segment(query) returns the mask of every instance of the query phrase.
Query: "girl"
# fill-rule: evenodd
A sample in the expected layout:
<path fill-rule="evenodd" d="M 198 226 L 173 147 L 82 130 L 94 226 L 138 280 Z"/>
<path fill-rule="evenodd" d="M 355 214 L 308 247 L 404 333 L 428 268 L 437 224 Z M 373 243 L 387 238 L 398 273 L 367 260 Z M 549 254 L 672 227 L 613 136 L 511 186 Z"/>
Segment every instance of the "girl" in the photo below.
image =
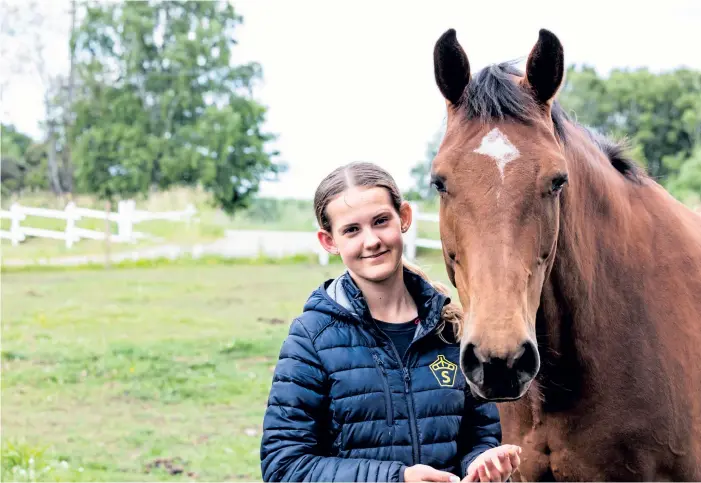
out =
<path fill-rule="evenodd" d="M 339 255 L 348 270 L 337 279 L 327 281 L 311 294 L 301 315 L 293 321 L 276 366 L 264 420 L 261 447 L 262 474 L 265 481 L 460 481 L 505 481 L 519 464 L 520 447 L 508 445 L 500 446 L 501 430 L 497 408 L 493 403 L 479 403 L 472 398 L 459 367 L 459 344 L 447 342 L 460 323 L 461 309 L 449 300 L 445 286 L 429 282 L 425 274 L 404 260 L 402 236 L 413 220 L 410 205 L 402 200 L 394 179 L 385 171 L 372 163 L 354 163 L 334 170 L 318 186 L 314 199 L 319 241 L 328 252 Z"/>

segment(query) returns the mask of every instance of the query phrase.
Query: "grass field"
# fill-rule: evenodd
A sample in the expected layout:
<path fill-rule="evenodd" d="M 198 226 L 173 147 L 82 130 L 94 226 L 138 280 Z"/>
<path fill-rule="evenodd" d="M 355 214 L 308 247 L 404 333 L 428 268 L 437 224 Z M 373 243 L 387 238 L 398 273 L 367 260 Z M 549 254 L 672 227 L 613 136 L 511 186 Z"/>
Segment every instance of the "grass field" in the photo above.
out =
<path fill-rule="evenodd" d="M 324 280 L 338 275 L 343 267 L 299 263 L 254 265 L 222 264 L 170 265 L 125 269 L 8 271 L 2 274 L 2 480 L 37 481 L 260 480 L 259 451 L 262 419 L 276 358 L 291 321 L 299 313 L 309 293 Z M 434 256 L 419 261 L 429 273 L 446 282 L 442 260 Z"/>

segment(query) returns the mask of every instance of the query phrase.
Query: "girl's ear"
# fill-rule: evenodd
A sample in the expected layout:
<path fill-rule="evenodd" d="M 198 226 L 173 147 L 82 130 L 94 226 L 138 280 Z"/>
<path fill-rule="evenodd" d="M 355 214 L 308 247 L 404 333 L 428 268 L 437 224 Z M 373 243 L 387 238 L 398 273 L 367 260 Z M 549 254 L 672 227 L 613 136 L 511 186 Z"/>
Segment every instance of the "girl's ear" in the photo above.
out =
<path fill-rule="evenodd" d="M 401 229 L 402 233 L 407 232 L 410 227 L 412 223 L 413 217 L 413 213 L 411 207 L 409 203 L 404 200 L 400 206 L 399 215 L 400 215 Z"/>
<path fill-rule="evenodd" d="M 329 253 L 334 255 L 338 255 L 339 251 L 337 247 L 331 234 L 324 230 L 318 230 L 317 237 L 320 243 L 325 250 Z"/>

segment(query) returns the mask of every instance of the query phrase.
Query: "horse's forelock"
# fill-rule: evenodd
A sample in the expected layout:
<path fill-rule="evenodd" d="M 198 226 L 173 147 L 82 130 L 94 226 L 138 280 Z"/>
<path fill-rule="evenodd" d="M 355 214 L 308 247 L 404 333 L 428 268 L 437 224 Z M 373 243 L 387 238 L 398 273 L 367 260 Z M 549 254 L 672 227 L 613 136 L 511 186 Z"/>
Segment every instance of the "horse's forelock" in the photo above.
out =
<path fill-rule="evenodd" d="M 532 125 L 537 122 L 542 113 L 529 91 L 523 88 L 518 81 L 525 74 L 516 67 L 517 60 L 488 66 L 477 73 L 471 80 L 459 106 L 459 110 L 467 120 L 478 120 L 484 123 L 509 121 L 514 121 L 527 125 Z M 556 100 L 552 105 L 551 115 L 555 133 L 559 141 L 566 145 L 569 143 L 566 125 L 569 124 L 588 133 L 592 141 L 606 156 L 617 171 L 632 182 L 639 183 L 646 177 L 645 170 L 627 155 L 628 148 L 624 141 L 614 141 L 572 120 Z"/>

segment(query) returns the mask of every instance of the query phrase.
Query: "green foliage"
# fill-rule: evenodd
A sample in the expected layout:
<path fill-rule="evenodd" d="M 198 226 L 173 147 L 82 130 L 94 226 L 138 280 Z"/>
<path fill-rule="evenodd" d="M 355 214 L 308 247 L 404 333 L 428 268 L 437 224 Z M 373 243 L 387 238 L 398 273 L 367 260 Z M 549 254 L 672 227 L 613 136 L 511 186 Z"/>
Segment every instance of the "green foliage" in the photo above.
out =
<path fill-rule="evenodd" d="M 425 200 L 431 201 L 437 199 L 437 192 L 430 184 L 430 175 L 432 162 L 436 155 L 445 132 L 444 128 L 436 133 L 431 141 L 427 144 L 425 160 L 418 162 L 411 170 L 410 174 L 414 181 L 414 186 L 405 194 L 405 198 L 412 201 Z"/>
<path fill-rule="evenodd" d="M 635 158 L 646 166 L 650 175 L 668 187 L 677 186 L 682 182 L 672 182 L 694 169 L 687 167 L 682 175 L 682 160 L 692 159 L 692 152 L 701 140 L 701 72 L 687 69 L 679 69 L 658 74 L 651 73 L 646 69 L 626 70 L 616 69 L 607 77 L 600 77 L 592 67 L 586 66 L 579 68 L 573 66 L 568 69 L 566 81 L 559 98 L 565 110 L 574 115 L 579 122 L 592 127 L 603 133 L 628 138 L 633 146 Z"/>
<path fill-rule="evenodd" d="M 210 192 L 218 205 L 229 213 L 245 205 L 257 191 L 260 181 L 283 168 L 271 160 L 277 153 L 269 151 L 266 145 L 275 137 L 260 130 L 267 110 L 251 98 L 252 88 L 261 75 L 261 67 L 256 63 L 233 65 L 234 33 L 242 20 L 229 2 L 147 2 L 89 4 L 85 17 L 72 39 L 75 46 L 80 89 L 74 106 L 75 120 L 69 137 L 75 145 L 74 156 L 77 182 L 82 189 L 108 199 L 144 193 L 152 186 L 167 188 L 174 185 L 198 185 Z"/>
<path fill-rule="evenodd" d="M 644 68 L 632 70 L 614 69 L 608 77 L 599 76 L 593 67 L 586 66 L 570 66 L 559 99 L 564 109 L 579 122 L 607 135 L 628 140 L 631 146 L 631 156 L 646 167 L 650 175 L 661 183 L 675 196 L 682 200 L 698 200 L 701 196 L 698 146 L 701 146 L 701 72 L 688 69 L 682 69 L 656 74 Z M 418 163 L 410 172 L 416 183 L 406 198 L 429 200 L 435 198 L 435 192 L 429 188 L 430 165 L 440 142 L 440 134 L 427 145 L 427 160 Z"/>
<path fill-rule="evenodd" d="M 28 136 L 16 130 L 15 126 L 2 124 L 0 128 L 0 144 L 1 148 L 0 155 L 2 159 L 1 167 L 2 191 L 3 196 L 18 192 L 24 189 L 48 189 L 47 172 L 47 153 L 44 145 L 36 142 Z"/>
<path fill-rule="evenodd" d="M 679 167 L 676 173 L 669 178 L 667 184 L 667 188 L 681 200 L 692 204 L 701 205 L 701 143 L 698 143 L 688 158 L 683 159 L 673 158 L 669 158 L 670 165 L 674 159 L 674 165 Z"/>
<path fill-rule="evenodd" d="M 112 200 L 118 197 L 128 197 L 147 192 L 151 182 L 151 171 L 157 151 L 158 142 L 154 136 L 148 134 L 146 125 L 140 122 L 138 115 L 140 110 L 138 97 L 126 95 L 118 89 L 101 89 L 100 95 L 105 96 L 100 102 L 87 106 L 83 103 L 77 104 L 78 122 L 82 123 L 86 117 L 95 115 L 104 121 L 90 126 L 77 137 L 73 152 L 76 166 L 76 178 L 80 190 L 93 193 L 102 199 Z M 84 112 L 87 107 L 91 112 Z"/>

